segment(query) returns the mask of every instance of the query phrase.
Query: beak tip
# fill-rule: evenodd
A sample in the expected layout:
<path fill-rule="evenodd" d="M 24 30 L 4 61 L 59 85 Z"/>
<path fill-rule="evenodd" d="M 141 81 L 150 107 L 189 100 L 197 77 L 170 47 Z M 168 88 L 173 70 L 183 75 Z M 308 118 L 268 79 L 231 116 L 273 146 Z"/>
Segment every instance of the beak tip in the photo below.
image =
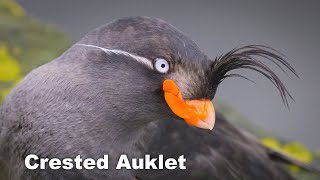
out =
<path fill-rule="evenodd" d="M 213 130 L 214 126 L 214 123 L 210 124 L 209 124 L 207 128 L 210 130 Z"/>

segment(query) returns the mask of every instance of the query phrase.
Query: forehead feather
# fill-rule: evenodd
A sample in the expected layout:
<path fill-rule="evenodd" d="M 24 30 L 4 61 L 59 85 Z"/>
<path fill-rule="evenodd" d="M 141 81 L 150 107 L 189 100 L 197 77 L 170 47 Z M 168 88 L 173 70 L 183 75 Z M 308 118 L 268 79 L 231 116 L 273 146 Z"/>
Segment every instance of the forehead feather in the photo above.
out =
<path fill-rule="evenodd" d="M 145 17 L 129 17 L 117 20 L 100 27 L 89 33 L 79 42 L 81 43 L 90 44 L 102 47 L 119 49 L 151 59 L 161 56 L 168 58 L 178 59 L 189 62 L 198 63 L 197 61 L 202 61 L 208 59 L 204 54 L 192 40 L 180 31 L 168 23 L 163 20 Z"/>

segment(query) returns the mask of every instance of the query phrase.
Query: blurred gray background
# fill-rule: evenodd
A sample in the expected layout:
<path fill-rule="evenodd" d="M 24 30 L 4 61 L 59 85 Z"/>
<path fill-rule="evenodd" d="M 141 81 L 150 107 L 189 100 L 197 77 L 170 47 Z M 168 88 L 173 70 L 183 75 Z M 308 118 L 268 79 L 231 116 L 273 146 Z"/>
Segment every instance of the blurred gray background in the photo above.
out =
<path fill-rule="evenodd" d="M 160 18 L 169 22 L 190 36 L 208 56 L 213 58 L 227 52 L 233 48 L 249 44 L 261 44 L 270 46 L 282 52 L 291 60 L 291 64 L 298 72 L 300 79 L 296 78 L 291 74 L 288 76 L 277 70 L 284 82 L 296 101 L 290 101 L 290 111 L 284 106 L 276 88 L 269 82 L 253 72 L 243 72 L 256 82 L 256 84 L 240 79 L 228 79 L 222 83 L 215 98 L 230 105 L 243 114 L 251 121 L 286 138 L 301 141 L 311 148 L 320 148 L 320 120 L 319 116 L 320 110 L 320 74 L 319 70 L 320 62 L 319 56 L 320 28 L 320 1 L 281 1 L 276 0 L 270 1 L 189 1 L 183 0 L 179 1 L 165 0 L 126 1 L 120 0 L 115 1 L 97 0 L 79 0 L 75 1 L 67 0 L 17 0 L 29 14 L 47 23 L 53 24 L 69 35 L 73 41 L 77 41 L 90 30 L 115 19 L 126 16 L 136 16 L 140 15 Z"/>

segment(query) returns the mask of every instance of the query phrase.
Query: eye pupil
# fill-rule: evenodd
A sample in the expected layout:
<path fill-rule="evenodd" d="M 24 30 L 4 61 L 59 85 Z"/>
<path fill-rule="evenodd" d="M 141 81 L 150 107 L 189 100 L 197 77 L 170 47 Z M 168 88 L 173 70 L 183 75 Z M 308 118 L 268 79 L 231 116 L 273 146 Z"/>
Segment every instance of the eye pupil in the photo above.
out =
<path fill-rule="evenodd" d="M 165 68 L 166 65 L 165 64 L 161 64 L 161 67 L 164 68 Z"/>

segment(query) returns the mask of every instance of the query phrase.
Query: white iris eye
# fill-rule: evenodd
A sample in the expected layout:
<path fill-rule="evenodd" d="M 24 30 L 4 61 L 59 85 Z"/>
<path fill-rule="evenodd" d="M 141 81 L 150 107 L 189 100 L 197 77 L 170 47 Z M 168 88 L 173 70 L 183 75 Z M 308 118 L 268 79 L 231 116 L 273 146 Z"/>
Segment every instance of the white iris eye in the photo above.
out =
<path fill-rule="evenodd" d="M 156 58 L 155 65 L 154 65 L 156 70 L 161 73 L 167 73 L 169 70 L 169 65 L 168 61 L 162 58 Z"/>

